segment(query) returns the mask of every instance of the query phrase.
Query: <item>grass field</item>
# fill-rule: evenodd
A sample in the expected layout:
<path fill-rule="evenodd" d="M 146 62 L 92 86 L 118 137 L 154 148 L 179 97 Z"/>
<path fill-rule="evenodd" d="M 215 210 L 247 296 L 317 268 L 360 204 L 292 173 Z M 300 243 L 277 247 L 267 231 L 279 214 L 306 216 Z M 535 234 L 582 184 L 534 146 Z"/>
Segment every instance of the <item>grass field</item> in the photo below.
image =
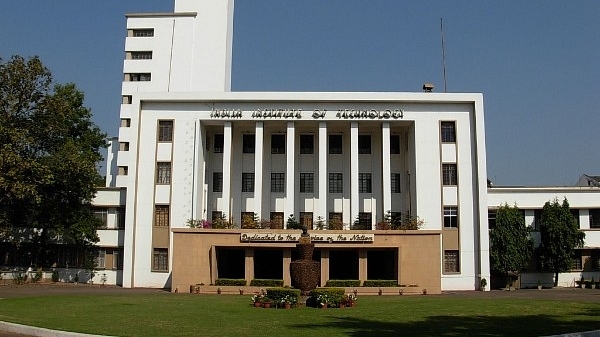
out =
<path fill-rule="evenodd" d="M 596 329 L 600 329 L 600 307 L 597 303 L 503 298 L 475 298 L 423 296 L 365 296 L 360 298 L 357 307 L 341 309 L 294 308 L 290 310 L 255 308 L 250 305 L 250 296 L 199 295 L 160 293 L 153 294 L 118 296 L 108 295 L 54 296 L 0 299 L 0 320 L 54 329 L 117 336 L 291 336 L 539 336 Z"/>

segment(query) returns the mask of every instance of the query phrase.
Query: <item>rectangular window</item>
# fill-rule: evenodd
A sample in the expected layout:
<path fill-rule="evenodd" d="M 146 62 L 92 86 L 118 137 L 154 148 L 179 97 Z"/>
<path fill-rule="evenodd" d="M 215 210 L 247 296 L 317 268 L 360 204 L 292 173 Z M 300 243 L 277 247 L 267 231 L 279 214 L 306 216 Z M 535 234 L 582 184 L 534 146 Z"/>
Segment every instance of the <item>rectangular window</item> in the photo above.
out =
<path fill-rule="evenodd" d="M 300 135 L 300 154 L 313 154 L 314 152 L 314 139 L 313 135 L 308 135 L 304 134 L 306 135 Z"/>
<path fill-rule="evenodd" d="M 255 215 L 253 212 L 241 212 L 240 217 L 240 221 L 241 221 L 240 225 L 242 229 L 252 229 L 256 228 Z"/>
<path fill-rule="evenodd" d="M 343 229 L 343 213 L 334 212 L 330 212 L 329 214 L 329 218 L 328 229 L 333 230 L 339 230 Z"/>
<path fill-rule="evenodd" d="M 401 188 L 400 177 L 401 177 L 400 173 L 392 173 L 391 176 L 391 193 L 401 193 Z"/>
<path fill-rule="evenodd" d="M 446 186 L 453 186 L 457 185 L 457 169 L 456 164 L 442 164 L 443 181 L 443 185 Z"/>
<path fill-rule="evenodd" d="M 342 154 L 343 152 L 343 148 L 342 135 L 329 135 L 329 154 Z"/>
<path fill-rule="evenodd" d="M 131 52 L 130 53 L 130 58 L 133 60 L 148 60 L 152 59 L 152 55 L 153 55 L 152 51 L 133 51 Z"/>
<path fill-rule="evenodd" d="M 399 135 L 390 135 L 390 154 L 400 154 L 400 139 Z"/>
<path fill-rule="evenodd" d="M 329 173 L 329 193 L 343 193 L 343 174 L 341 173 Z"/>
<path fill-rule="evenodd" d="M 242 173 L 242 192 L 254 192 L 255 180 L 255 174 L 253 173 Z"/>
<path fill-rule="evenodd" d="M 580 228 L 579 215 L 579 209 L 575 209 L 571 208 L 570 211 L 571 215 L 574 217 L 575 223 L 578 229 Z"/>
<path fill-rule="evenodd" d="M 105 268 L 106 254 L 106 249 L 102 248 L 99 248 L 95 253 L 94 259 L 95 267 L 99 269 L 103 269 Z"/>
<path fill-rule="evenodd" d="M 168 249 L 166 248 L 154 248 L 153 251 L 153 271 L 168 271 Z"/>
<path fill-rule="evenodd" d="M 131 125 L 131 119 L 127 118 L 125 118 L 121 119 L 121 121 L 120 126 L 123 127 L 130 127 Z"/>
<path fill-rule="evenodd" d="M 119 142 L 119 151 L 129 151 L 129 142 Z"/>
<path fill-rule="evenodd" d="M 154 35 L 154 29 L 148 28 L 150 29 L 135 29 L 131 30 L 131 32 L 130 36 L 135 37 L 153 37 Z"/>
<path fill-rule="evenodd" d="M 600 253 L 596 248 L 595 250 L 591 250 L 591 258 L 590 256 L 591 262 L 591 269 L 595 271 L 596 271 L 600 270 Z"/>
<path fill-rule="evenodd" d="M 154 226 L 159 227 L 168 227 L 169 225 L 169 217 L 170 209 L 169 205 L 155 205 L 154 218 Z"/>
<path fill-rule="evenodd" d="M 286 136 L 281 134 L 275 134 L 271 135 L 271 153 L 274 154 L 285 154 L 286 138 Z"/>
<path fill-rule="evenodd" d="M 173 136 L 173 121 L 158 121 L 158 141 L 161 142 L 172 142 Z"/>
<path fill-rule="evenodd" d="M 126 208 L 124 207 L 118 207 L 116 211 L 116 222 L 119 229 L 123 229 L 125 228 L 125 224 Z"/>
<path fill-rule="evenodd" d="M 495 209 L 492 209 L 488 210 L 488 229 L 494 229 L 496 225 L 496 218 L 497 210 Z"/>
<path fill-rule="evenodd" d="M 128 73 L 126 74 L 125 75 L 125 81 L 130 82 L 147 81 L 151 81 L 151 73 Z"/>
<path fill-rule="evenodd" d="M 359 193 L 372 193 L 372 188 L 371 173 L 359 173 Z"/>
<path fill-rule="evenodd" d="M 351 229 L 358 230 L 371 230 L 372 228 L 372 214 L 369 212 L 359 212 L 358 222 L 353 224 L 353 225 Z"/>
<path fill-rule="evenodd" d="M 447 121 L 445 122 L 441 122 L 441 137 L 442 143 L 454 143 L 456 142 L 455 129 L 455 122 L 453 121 Z"/>
<path fill-rule="evenodd" d="M 118 173 L 116 173 L 120 176 L 127 176 L 128 174 L 128 166 L 119 166 L 118 169 Z"/>
<path fill-rule="evenodd" d="M 457 250 L 445 250 L 444 253 L 444 272 L 447 273 L 456 273 L 460 272 L 459 257 L 459 251 Z"/>
<path fill-rule="evenodd" d="M 583 270 L 582 255 L 582 251 L 577 249 L 575 250 L 574 250 L 572 255 L 571 258 L 571 270 Z"/>
<path fill-rule="evenodd" d="M 600 209 L 589 209 L 589 218 L 590 228 L 600 228 Z"/>
<path fill-rule="evenodd" d="M 156 183 L 159 184 L 170 184 L 171 182 L 171 163 L 169 162 L 158 162 L 157 164 Z"/>
<path fill-rule="evenodd" d="M 255 134 L 244 134 L 243 137 L 243 153 L 255 153 Z"/>
<path fill-rule="evenodd" d="M 214 224 L 214 222 L 223 218 L 223 212 L 221 211 L 212 211 L 211 218 L 211 220 Z"/>
<path fill-rule="evenodd" d="M 371 154 L 371 136 L 369 135 L 359 135 L 358 138 L 358 153 L 361 154 Z"/>
<path fill-rule="evenodd" d="M 132 104 L 132 95 L 123 95 L 122 98 L 122 104 Z"/>
<path fill-rule="evenodd" d="M 300 188 L 300 193 L 313 193 L 314 191 L 314 173 L 300 173 L 300 185 L 299 190 Z"/>
<path fill-rule="evenodd" d="M 108 209 L 106 208 L 94 208 L 93 211 L 94 216 L 100 220 L 102 221 L 101 229 L 102 228 L 107 228 L 108 226 Z"/>
<path fill-rule="evenodd" d="M 116 250 L 113 250 L 113 262 L 112 269 L 117 270 L 122 270 L 123 268 L 123 251 L 118 249 L 114 249 Z"/>
<path fill-rule="evenodd" d="M 284 220 L 284 216 L 283 212 L 271 212 L 270 215 L 271 229 L 283 229 Z"/>
<path fill-rule="evenodd" d="M 271 173 L 271 192 L 284 192 L 285 190 L 285 174 L 283 173 Z"/>
<path fill-rule="evenodd" d="M 313 213 L 311 212 L 300 212 L 299 217 L 299 222 L 302 226 L 306 226 L 306 228 L 310 230 L 313 229 Z"/>
<path fill-rule="evenodd" d="M 223 152 L 224 140 L 224 135 L 222 134 L 215 134 L 214 139 L 214 148 L 213 152 L 216 153 L 221 153 Z"/>
<path fill-rule="evenodd" d="M 222 192 L 223 188 L 223 173 L 221 172 L 213 172 L 213 192 Z"/>
<path fill-rule="evenodd" d="M 542 212 L 542 209 L 535 209 L 534 212 L 534 218 L 533 229 L 537 231 L 538 230 L 540 229 Z"/>
<path fill-rule="evenodd" d="M 458 207 L 452 206 L 444 206 L 443 210 L 444 228 L 458 228 Z"/>

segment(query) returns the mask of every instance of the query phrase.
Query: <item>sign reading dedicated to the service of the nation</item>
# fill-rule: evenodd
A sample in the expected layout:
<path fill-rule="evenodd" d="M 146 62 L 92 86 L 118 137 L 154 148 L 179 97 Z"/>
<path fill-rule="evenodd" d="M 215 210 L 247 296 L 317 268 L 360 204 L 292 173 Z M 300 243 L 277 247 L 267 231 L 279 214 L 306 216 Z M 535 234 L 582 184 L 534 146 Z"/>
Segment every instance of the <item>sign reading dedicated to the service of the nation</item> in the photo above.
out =
<path fill-rule="evenodd" d="M 351 234 L 323 233 L 325 234 L 317 233 L 312 233 L 310 234 L 312 242 L 327 242 L 332 243 L 336 242 L 347 243 L 372 243 L 374 240 L 374 234 L 353 233 Z M 280 242 L 284 243 L 289 242 L 295 242 L 299 241 L 300 233 L 286 234 L 288 233 L 275 233 L 253 232 L 249 232 L 240 234 L 240 240 L 243 242 L 270 242 L 275 243 Z"/>

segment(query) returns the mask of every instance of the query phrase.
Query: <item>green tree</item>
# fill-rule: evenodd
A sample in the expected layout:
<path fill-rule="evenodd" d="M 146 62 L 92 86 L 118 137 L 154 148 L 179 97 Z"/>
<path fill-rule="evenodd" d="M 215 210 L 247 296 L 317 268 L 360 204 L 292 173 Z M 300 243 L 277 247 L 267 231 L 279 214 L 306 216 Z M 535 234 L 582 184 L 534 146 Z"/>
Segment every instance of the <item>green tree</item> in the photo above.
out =
<path fill-rule="evenodd" d="M 532 255 L 534 247 L 529 228 L 526 226 L 524 216 L 516 206 L 512 207 L 505 204 L 499 207 L 496 213 L 496 224 L 494 228 L 490 229 L 490 261 L 492 271 L 504 275 L 506 283 L 509 287 L 512 283 L 513 275 L 517 274 L 526 268 Z"/>
<path fill-rule="evenodd" d="M 51 74 L 38 57 L 26 59 L 20 56 L 13 56 L 9 62 L 0 61 L 0 238 L 14 242 L 25 236 L 18 234 L 32 233 L 31 228 L 36 228 L 38 235 L 28 240 L 33 248 L 31 262 L 40 265 L 48 263 L 45 255 L 48 244 L 58 241 L 85 248 L 98 241 L 96 230 L 102 223 L 93 216 L 90 204 L 102 179 L 95 165 L 102 160 L 101 148 L 105 147 L 105 136 L 91 120 L 91 111 L 83 105 L 85 96 L 72 84 L 53 84 Z"/>
<path fill-rule="evenodd" d="M 538 254 L 540 265 L 542 270 L 554 273 L 554 286 L 556 287 L 558 283 L 558 274 L 570 270 L 572 262 L 573 250 L 583 246 L 585 235 L 586 234 L 578 230 L 575 219 L 570 210 L 569 203 L 565 197 L 561 205 L 556 198 L 551 202 L 546 202 L 541 213 L 541 219 L 539 227 L 541 242 L 538 248 Z"/>

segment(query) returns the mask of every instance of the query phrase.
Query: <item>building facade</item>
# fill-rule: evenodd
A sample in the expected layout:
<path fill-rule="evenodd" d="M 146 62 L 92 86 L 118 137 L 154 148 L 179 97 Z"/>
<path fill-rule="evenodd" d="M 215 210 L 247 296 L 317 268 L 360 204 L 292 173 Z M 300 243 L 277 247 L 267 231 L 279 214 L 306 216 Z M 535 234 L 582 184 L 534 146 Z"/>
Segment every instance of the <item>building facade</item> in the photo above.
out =
<path fill-rule="evenodd" d="M 315 259 L 321 261 L 321 286 L 331 279 L 395 279 L 401 284 L 427 288 L 431 292 L 478 289 L 481 278 L 490 279 L 488 215 L 504 202 L 532 208 L 524 214 L 529 217 L 549 199 L 567 197 L 573 207 L 583 207 L 579 214 L 584 229 L 600 193 L 592 186 L 576 190 L 487 188 L 483 97 L 476 93 L 459 93 L 230 92 L 233 0 L 176 0 L 174 13 L 128 14 L 119 137 L 111 140 L 107 169 L 107 188 L 100 190 L 95 202 L 99 213 L 115 220 L 115 226 L 101 235 L 100 246 L 114 267 L 109 281 L 128 287 L 166 287 L 184 289 L 192 284 L 214 284 L 218 278 L 281 279 L 290 286 L 289 267 L 300 230 L 288 229 L 290 217 L 306 227 L 316 243 Z M 408 231 L 390 230 L 385 224 L 391 219 L 407 217 L 422 219 L 421 229 Z M 589 235 L 585 245 L 600 246 L 594 235 Z"/>

